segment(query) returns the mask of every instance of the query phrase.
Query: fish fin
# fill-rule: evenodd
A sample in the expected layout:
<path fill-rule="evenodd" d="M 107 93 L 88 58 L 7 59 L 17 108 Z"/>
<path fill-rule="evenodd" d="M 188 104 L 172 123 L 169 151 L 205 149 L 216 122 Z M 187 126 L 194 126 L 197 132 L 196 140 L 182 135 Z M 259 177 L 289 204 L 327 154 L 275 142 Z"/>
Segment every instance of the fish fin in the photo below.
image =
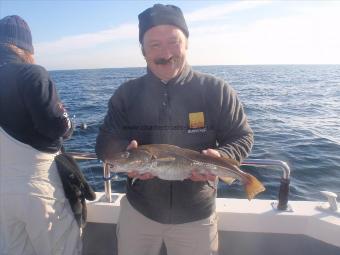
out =
<path fill-rule="evenodd" d="M 220 177 L 219 175 L 219 179 L 225 183 L 229 185 L 231 185 L 235 180 L 235 178 L 229 177 Z"/>
<path fill-rule="evenodd" d="M 240 162 L 234 159 L 226 157 L 222 157 L 223 159 L 227 161 L 231 164 L 236 166 L 240 166 Z"/>
<path fill-rule="evenodd" d="M 174 157 L 165 157 L 161 158 L 156 158 L 155 161 L 162 163 L 172 162 L 176 160 L 176 158 Z"/>
<path fill-rule="evenodd" d="M 265 189 L 265 188 L 261 182 L 255 177 L 247 173 L 244 182 L 244 188 L 247 195 L 248 200 L 250 200 L 254 198 L 257 194 L 264 191 Z"/>

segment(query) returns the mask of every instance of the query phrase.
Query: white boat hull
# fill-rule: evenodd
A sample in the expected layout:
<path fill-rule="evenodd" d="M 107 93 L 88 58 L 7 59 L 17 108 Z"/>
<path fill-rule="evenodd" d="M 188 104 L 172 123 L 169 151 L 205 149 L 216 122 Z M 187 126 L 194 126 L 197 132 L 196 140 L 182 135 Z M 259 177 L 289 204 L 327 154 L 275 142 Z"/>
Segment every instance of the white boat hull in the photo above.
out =
<path fill-rule="evenodd" d="M 275 201 L 269 200 L 255 200 L 217 198 L 217 210 L 219 222 L 220 254 L 236 255 L 249 254 L 254 255 L 258 254 L 265 255 L 288 255 L 300 254 L 317 255 L 340 255 L 340 213 L 328 210 L 326 202 L 294 201 L 289 201 L 290 210 L 286 211 L 279 211 L 274 209 L 272 205 Z M 84 247 L 84 254 L 90 255 L 94 254 L 98 255 L 103 254 L 116 254 L 115 224 L 117 223 L 120 205 L 120 201 L 124 194 L 116 193 L 112 194 L 112 203 L 103 202 L 99 201 L 103 198 L 104 193 L 97 193 L 98 200 L 87 203 L 88 209 L 88 224 L 83 233 Z M 167 254 L 163 246 L 163 248 L 161 254 Z"/>

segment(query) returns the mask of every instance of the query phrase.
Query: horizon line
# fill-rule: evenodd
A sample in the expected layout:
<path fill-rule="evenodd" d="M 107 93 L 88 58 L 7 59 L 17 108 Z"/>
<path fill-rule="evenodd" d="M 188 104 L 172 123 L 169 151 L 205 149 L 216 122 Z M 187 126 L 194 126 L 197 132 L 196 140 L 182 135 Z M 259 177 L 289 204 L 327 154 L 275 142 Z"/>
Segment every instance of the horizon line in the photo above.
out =
<path fill-rule="evenodd" d="M 224 66 L 335 66 L 340 65 L 340 63 L 338 64 L 217 64 L 197 65 L 189 65 L 192 67 L 205 67 Z M 145 68 L 148 66 L 132 66 L 128 67 L 105 67 L 89 68 L 85 68 L 65 69 L 47 69 L 46 67 L 46 70 L 50 72 L 55 71 L 70 71 L 95 70 L 114 69 L 136 69 Z"/>

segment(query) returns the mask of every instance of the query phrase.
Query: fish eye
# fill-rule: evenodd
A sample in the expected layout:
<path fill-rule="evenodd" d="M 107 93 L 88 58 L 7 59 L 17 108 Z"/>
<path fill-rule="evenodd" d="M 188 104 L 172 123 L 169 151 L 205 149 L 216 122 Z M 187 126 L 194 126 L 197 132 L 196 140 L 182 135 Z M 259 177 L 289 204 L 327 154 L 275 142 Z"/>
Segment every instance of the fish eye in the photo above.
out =
<path fill-rule="evenodd" d="M 129 158 L 130 154 L 129 152 L 125 152 L 121 154 L 121 158 Z"/>

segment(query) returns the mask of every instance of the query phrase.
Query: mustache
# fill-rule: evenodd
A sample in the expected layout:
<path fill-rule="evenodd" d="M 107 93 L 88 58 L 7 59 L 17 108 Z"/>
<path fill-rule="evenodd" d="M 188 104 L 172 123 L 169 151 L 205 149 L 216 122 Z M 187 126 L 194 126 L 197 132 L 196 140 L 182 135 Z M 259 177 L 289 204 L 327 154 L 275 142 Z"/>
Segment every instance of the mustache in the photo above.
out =
<path fill-rule="evenodd" d="M 154 61 L 155 64 L 161 65 L 165 65 L 171 62 L 176 60 L 176 58 L 172 56 L 173 57 L 171 57 L 167 59 L 163 58 L 159 58 Z"/>

